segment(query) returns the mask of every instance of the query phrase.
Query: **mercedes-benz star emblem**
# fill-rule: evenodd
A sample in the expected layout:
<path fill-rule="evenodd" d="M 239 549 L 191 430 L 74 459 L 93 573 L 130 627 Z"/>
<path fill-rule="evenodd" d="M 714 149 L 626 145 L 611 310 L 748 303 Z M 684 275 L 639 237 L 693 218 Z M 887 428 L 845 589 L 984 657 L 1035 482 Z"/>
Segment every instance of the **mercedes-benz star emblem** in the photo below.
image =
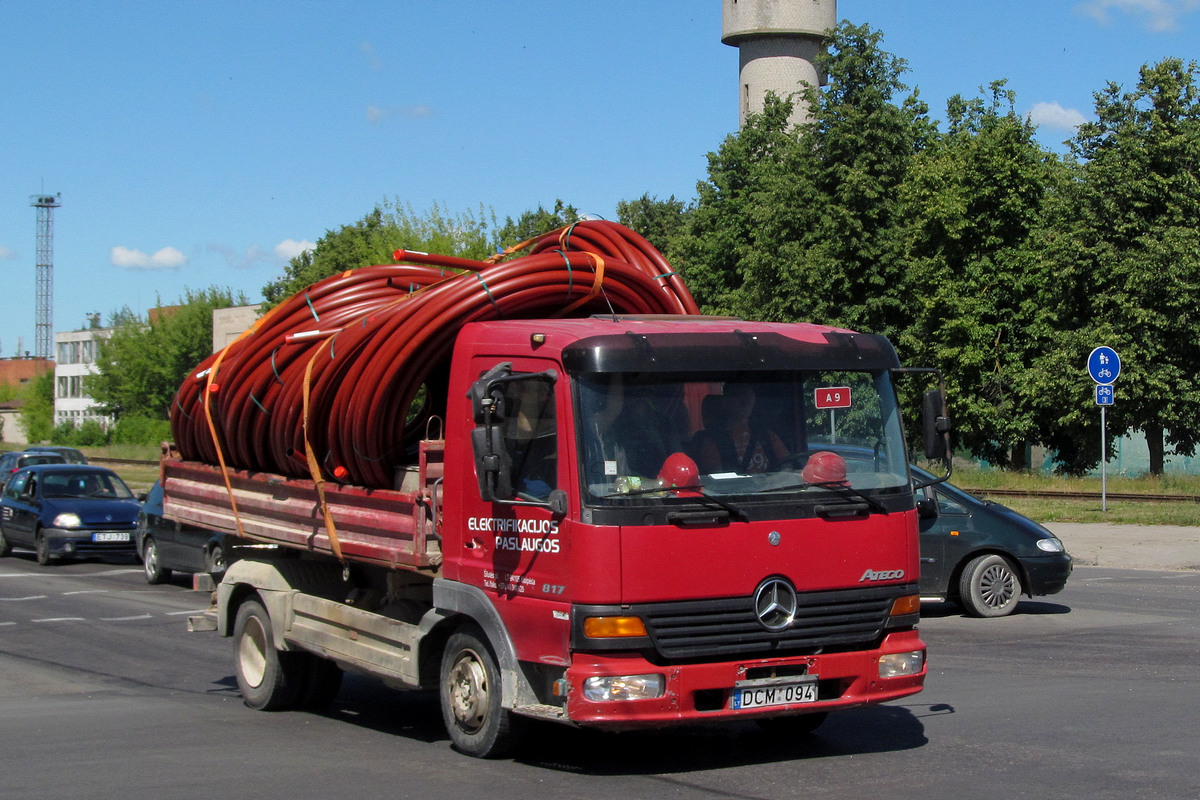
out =
<path fill-rule="evenodd" d="M 760 585 L 754 596 L 755 612 L 761 624 L 768 630 L 777 631 L 785 629 L 793 623 L 797 612 L 798 602 L 795 590 L 788 581 L 778 578 L 772 578 Z"/>

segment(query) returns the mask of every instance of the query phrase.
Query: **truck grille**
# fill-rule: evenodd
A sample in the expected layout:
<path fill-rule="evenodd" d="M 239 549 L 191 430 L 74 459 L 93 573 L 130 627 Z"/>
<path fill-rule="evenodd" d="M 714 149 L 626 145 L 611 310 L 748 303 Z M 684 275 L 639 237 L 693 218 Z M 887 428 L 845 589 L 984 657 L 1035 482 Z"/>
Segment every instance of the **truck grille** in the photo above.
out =
<path fill-rule="evenodd" d="M 756 616 L 752 597 L 637 605 L 628 610 L 644 619 L 655 649 L 662 657 L 673 660 L 705 657 L 804 654 L 873 644 L 881 639 L 895 597 L 916 592 L 916 586 L 889 586 L 798 594 L 799 606 L 794 623 L 785 630 L 774 632 L 764 629 Z"/>

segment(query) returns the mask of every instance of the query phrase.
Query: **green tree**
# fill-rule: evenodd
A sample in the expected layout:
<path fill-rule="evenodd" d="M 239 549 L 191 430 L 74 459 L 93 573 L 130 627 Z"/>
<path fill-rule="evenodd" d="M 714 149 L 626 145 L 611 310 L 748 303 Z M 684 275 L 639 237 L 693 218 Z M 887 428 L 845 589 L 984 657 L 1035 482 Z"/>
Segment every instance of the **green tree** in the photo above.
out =
<path fill-rule="evenodd" d="M 200 291 L 187 290 L 176 306 L 167 308 L 153 318 L 148 320 L 126 308 L 112 314 L 112 335 L 100 343 L 96 365 L 98 372 L 85 379 L 85 389 L 103 411 L 120 419 L 126 415 L 162 420 L 167 418 L 171 402 L 180 384 L 190 371 L 212 352 L 212 312 L 216 309 L 246 304 L 245 297 L 230 290 L 214 287 Z"/>
<path fill-rule="evenodd" d="M 797 134 L 787 125 L 792 105 L 770 93 L 765 99 L 763 113 L 749 115 L 741 131 L 726 137 L 717 151 L 708 155 L 708 178 L 697 185 L 697 200 L 686 217 L 680 233 L 670 239 L 666 251 L 675 267 L 681 271 L 694 297 L 704 313 L 735 314 L 753 306 L 745 298 L 746 273 L 743 264 L 758 244 L 752 209 L 769 177 L 783 170 L 783 157 L 788 150 L 799 146 Z"/>
<path fill-rule="evenodd" d="M 464 213 L 452 216 L 435 203 L 424 215 L 415 214 L 411 206 L 398 201 L 379 204 L 360 221 L 328 232 L 318 240 L 315 248 L 291 259 L 282 276 L 262 288 L 267 307 L 273 306 L 313 283 L 342 271 L 370 265 L 393 263 L 393 252 L 398 249 L 409 249 L 482 260 L 496 251 L 489 229 L 495 227 L 495 217 L 481 206 L 478 214 Z"/>
<path fill-rule="evenodd" d="M 1034 126 L 1015 112 L 1015 94 L 996 80 L 983 98 L 952 97 L 947 104 L 948 129 L 917 156 L 900 195 L 908 225 L 905 261 L 907 268 L 901 294 L 914 317 L 899 340 L 907 359 L 943 368 L 954 405 L 955 428 L 959 443 L 990 463 L 1025 468 L 1025 442 L 1040 438 L 1039 416 L 1029 398 L 1026 375 L 1050 335 L 1050 319 L 1042 307 L 1042 287 L 1050 278 L 1029 242 L 1041 224 L 1046 196 L 1066 178 L 1064 162 L 1036 143 Z"/>
<path fill-rule="evenodd" d="M 1113 83 L 1095 96 L 1097 121 L 1083 124 L 1069 144 L 1083 165 L 1056 217 L 1056 235 L 1047 248 L 1056 276 L 1048 300 L 1060 308 L 1066 343 L 1048 352 L 1039 368 L 1039 382 L 1064 404 L 1046 438 L 1070 471 L 1080 471 L 1098 463 L 1099 451 L 1077 440 L 1090 427 L 1085 439 L 1095 442 L 1097 418 L 1084 366 L 1089 350 L 1100 344 L 1111 346 L 1122 356 L 1123 369 L 1116 387 L 1116 403 L 1107 415 L 1113 430 L 1143 430 L 1150 446 L 1151 474 L 1163 473 L 1166 444 L 1182 455 L 1192 455 L 1200 441 L 1200 316 L 1195 311 L 1200 282 L 1200 90 L 1197 64 L 1173 58 L 1142 67 L 1136 89 L 1126 92 Z"/>
<path fill-rule="evenodd" d="M 640 198 L 630 201 L 620 201 L 617 205 L 617 218 L 620 223 L 642 235 L 663 254 L 667 253 L 671 240 L 682 232 L 686 223 L 688 212 L 683 201 L 678 200 L 672 195 L 668 200 L 659 200 L 644 193 Z"/>
<path fill-rule="evenodd" d="M 578 209 L 557 198 L 552 209 L 548 210 L 541 205 L 535 210 L 527 210 L 515 219 L 507 217 L 504 225 L 497 230 L 493 246 L 493 252 L 517 246 L 531 239 L 574 222 L 581 218 Z"/>
<path fill-rule="evenodd" d="M 54 397 L 55 377 L 53 371 L 46 371 L 37 376 L 20 392 L 26 401 L 19 413 L 20 424 L 28 442 L 49 441 L 54 425 Z"/>

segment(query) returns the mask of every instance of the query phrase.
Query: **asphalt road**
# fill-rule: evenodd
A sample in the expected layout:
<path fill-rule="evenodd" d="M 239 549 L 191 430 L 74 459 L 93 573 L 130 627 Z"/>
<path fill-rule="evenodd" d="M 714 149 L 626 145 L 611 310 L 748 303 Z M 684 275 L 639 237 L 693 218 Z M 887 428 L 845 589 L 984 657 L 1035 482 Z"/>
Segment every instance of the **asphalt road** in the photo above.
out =
<path fill-rule="evenodd" d="M 253 712 L 242 706 L 232 680 L 230 642 L 212 633 L 187 634 L 184 618 L 208 602 L 185 582 L 147 587 L 137 565 L 90 562 L 41 567 L 24 553 L 0 561 L 0 798 L 258 797 L 297 800 L 343 796 L 406 798 L 541 797 L 552 798 L 880 798 L 1200 798 L 1200 776 L 1194 768 L 1194 725 L 1200 691 L 1200 573 L 1080 566 L 1061 595 L 1021 603 L 1013 616 L 992 620 L 967 619 L 951 604 L 926 604 L 921 631 L 931 650 L 926 691 L 904 702 L 835 715 L 812 737 L 781 741 L 749 724 L 651 733 L 599 734 L 546 725 L 537 731 L 519 760 L 486 763 L 453 753 L 440 726 L 435 697 L 426 694 L 393 692 L 366 678 L 350 677 L 329 714 Z"/>

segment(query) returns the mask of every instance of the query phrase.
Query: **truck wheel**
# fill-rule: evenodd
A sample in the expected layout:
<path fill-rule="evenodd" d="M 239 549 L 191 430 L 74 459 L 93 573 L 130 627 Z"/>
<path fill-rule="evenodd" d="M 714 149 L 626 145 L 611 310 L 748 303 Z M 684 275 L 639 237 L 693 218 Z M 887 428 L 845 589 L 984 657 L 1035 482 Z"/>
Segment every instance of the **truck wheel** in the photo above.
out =
<path fill-rule="evenodd" d="M 160 584 L 170 579 L 171 575 L 171 570 L 162 567 L 155 540 L 148 536 L 143 542 L 143 562 L 145 577 L 148 584 Z"/>
<path fill-rule="evenodd" d="M 482 632 L 472 626 L 451 635 L 444 651 L 440 673 L 439 693 L 443 720 L 455 749 L 468 755 L 481 758 L 499 758 L 511 753 L 518 742 L 522 720 L 501 705 L 501 678 L 495 657 L 485 642 Z"/>
<path fill-rule="evenodd" d="M 258 600 L 247 600 L 239 607 L 234 628 L 234 648 L 236 677 L 245 705 L 256 710 L 281 710 L 293 707 L 305 684 L 305 653 L 279 652 L 274 646 L 271 621 L 266 610 Z"/>
<path fill-rule="evenodd" d="M 962 573 L 959 588 L 959 600 L 968 614 L 978 617 L 999 617 L 1010 613 L 1018 603 L 1022 588 L 1019 577 L 1009 562 L 1001 555 L 991 554 L 977 557 L 968 563 Z"/>
<path fill-rule="evenodd" d="M 313 711 L 325 711 L 339 693 L 343 677 L 343 670 L 332 660 L 306 653 L 308 662 L 303 690 L 300 695 L 299 704 L 302 708 Z"/>
<path fill-rule="evenodd" d="M 12 554 L 12 546 L 5 536 L 2 528 L 0 528 L 0 557 L 6 557 Z"/>

